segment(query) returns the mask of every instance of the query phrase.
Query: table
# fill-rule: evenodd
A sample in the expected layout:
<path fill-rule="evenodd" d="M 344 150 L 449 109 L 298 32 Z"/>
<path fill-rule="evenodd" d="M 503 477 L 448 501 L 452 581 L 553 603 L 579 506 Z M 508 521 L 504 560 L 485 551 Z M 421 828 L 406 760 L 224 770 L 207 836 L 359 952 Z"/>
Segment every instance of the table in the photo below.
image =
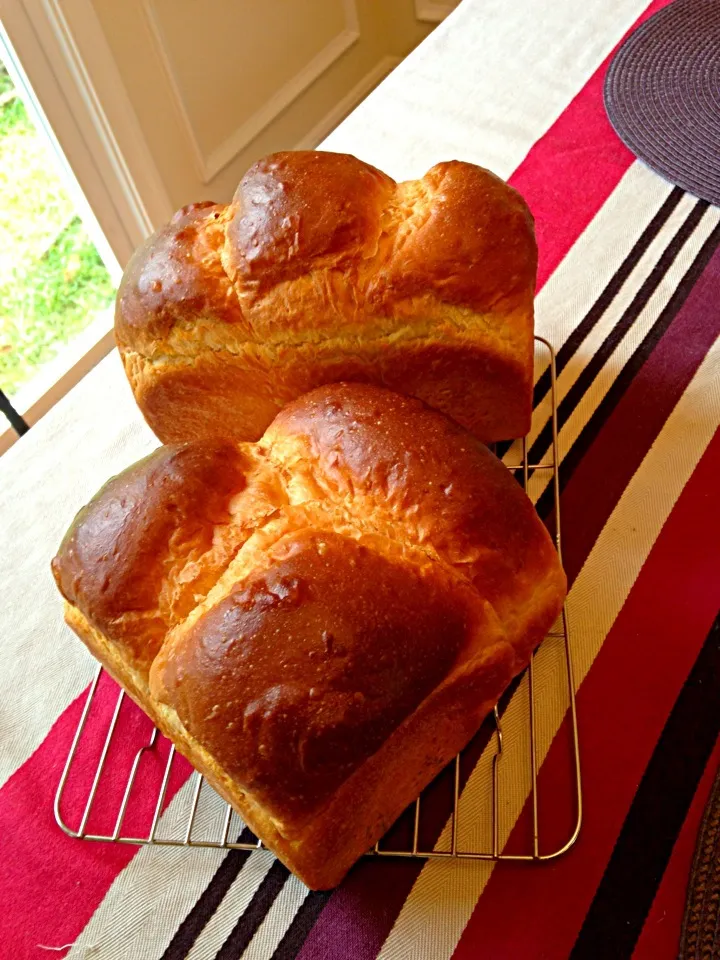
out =
<path fill-rule="evenodd" d="M 53 822 L 51 800 L 95 663 L 63 624 L 48 564 L 73 513 L 114 473 L 152 449 L 156 442 L 136 411 L 116 355 L 109 356 L 0 461 L 0 582 L 4 584 L 0 702 L 0 957 L 142 958 L 229 957 L 322 960 L 609 957 L 661 960 L 676 956 L 688 870 L 699 819 L 720 757 L 720 576 L 720 510 L 717 499 L 720 449 L 720 212 L 668 185 L 633 159 L 609 128 L 601 102 L 607 58 L 628 29 L 663 3 L 626 0 L 589 4 L 574 0 L 467 0 L 325 142 L 324 148 L 353 152 L 399 179 L 420 175 L 436 161 L 455 157 L 485 164 L 520 188 L 535 213 L 541 254 L 536 328 L 558 351 L 565 561 L 571 584 L 569 606 L 577 674 L 585 801 L 584 831 L 571 853 L 547 866 L 365 861 L 334 894 L 310 893 L 268 855 L 143 849 L 78 842 L 65 837 Z M 561 739 L 550 729 L 541 779 L 551 790 Z M 543 427 L 542 410 L 533 423 L 532 443 Z"/>

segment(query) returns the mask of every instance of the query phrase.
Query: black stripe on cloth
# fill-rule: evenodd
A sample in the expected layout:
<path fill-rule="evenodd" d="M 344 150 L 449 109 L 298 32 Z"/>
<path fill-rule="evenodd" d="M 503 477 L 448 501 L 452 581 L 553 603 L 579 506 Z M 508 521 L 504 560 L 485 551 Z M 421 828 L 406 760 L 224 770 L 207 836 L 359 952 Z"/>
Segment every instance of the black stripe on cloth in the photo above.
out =
<path fill-rule="evenodd" d="M 646 226 L 617 270 L 582 320 L 559 349 L 556 355 L 556 367 L 558 376 L 612 303 L 652 242 L 657 236 L 685 194 L 680 188 L 674 187 L 654 216 Z M 539 377 L 534 389 L 533 404 L 534 409 L 538 407 L 552 386 L 549 366 Z M 513 442 L 505 441 L 497 444 L 496 455 L 502 458 Z"/>
<path fill-rule="evenodd" d="M 307 896 L 297 911 L 290 925 L 272 955 L 272 960 L 294 960 L 302 947 L 309 933 L 333 892 L 331 891 L 312 891 Z"/>
<path fill-rule="evenodd" d="M 246 949 L 284 885 L 289 876 L 289 871 L 279 860 L 275 860 L 266 874 L 248 906 L 241 915 L 220 949 L 216 955 L 215 960 L 238 960 Z"/>
<path fill-rule="evenodd" d="M 674 187 L 652 219 L 645 228 L 619 268 L 581 322 L 558 350 L 556 358 L 557 374 L 561 373 L 569 361 L 612 303 L 650 245 L 664 226 L 684 195 L 684 191 L 678 187 Z M 534 406 L 538 406 L 541 401 L 549 391 L 551 386 L 550 371 L 548 367 L 535 384 Z"/>
<path fill-rule="evenodd" d="M 647 360 L 685 302 L 697 280 L 720 245 L 720 222 L 712 231 L 661 313 L 640 344 L 629 358 L 603 398 L 584 426 L 560 465 L 559 476 L 561 490 L 565 488 L 584 455 L 621 399 L 635 376 Z M 553 494 L 552 485 L 548 485 L 535 504 L 540 517 L 549 517 L 553 507 Z"/>
<path fill-rule="evenodd" d="M 237 877 L 252 851 L 240 850 L 231 850 L 216 871 L 208 885 L 178 928 L 160 960 L 184 960 L 197 939 L 221 903 L 230 887 Z M 241 833 L 237 842 L 247 843 L 255 841 L 254 835 L 246 828 Z"/>
<path fill-rule="evenodd" d="M 558 427 L 562 428 L 609 358 L 623 338 L 637 320 L 698 225 L 709 205 L 706 201 L 698 201 L 672 239 L 623 314 L 591 358 L 558 406 Z M 535 458 L 542 457 L 552 442 L 552 425 L 549 419 L 531 446 L 529 453 L 530 462 L 540 462 Z"/>
<path fill-rule="evenodd" d="M 686 816 L 720 732 L 720 613 L 714 623 L 670 714 L 638 788 L 601 881 L 572 951 L 571 960 L 611 957 L 615 960 L 631 957 Z"/>

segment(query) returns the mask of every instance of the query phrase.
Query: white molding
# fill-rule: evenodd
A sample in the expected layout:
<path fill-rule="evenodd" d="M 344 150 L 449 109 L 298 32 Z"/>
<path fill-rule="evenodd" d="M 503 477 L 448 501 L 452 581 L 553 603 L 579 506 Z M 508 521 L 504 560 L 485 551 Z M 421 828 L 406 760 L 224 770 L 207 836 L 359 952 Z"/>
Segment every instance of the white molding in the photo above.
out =
<path fill-rule="evenodd" d="M 415 0 L 415 10 L 417 19 L 427 22 L 438 23 L 445 19 L 458 5 L 459 0 Z"/>
<path fill-rule="evenodd" d="M 198 178 L 204 183 L 208 182 L 206 175 L 207 170 L 204 156 L 185 105 L 184 99 L 172 64 L 167 53 L 165 40 L 151 0 L 141 0 L 141 6 L 154 48 L 168 84 L 175 113 L 186 139 Z"/>
<path fill-rule="evenodd" d="M 351 89 L 295 146 L 295 150 L 315 149 L 376 86 L 401 62 L 402 58 L 394 56 L 386 56 L 381 59 L 374 68 L 367 73 Z"/>
<path fill-rule="evenodd" d="M 119 264 L 123 267 L 135 248 L 149 232 L 165 220 L 173 209 L 153 164 L 90 0 L 2 0 L 2 25 L 32 92 L 29 98 L 51 141 L 59 144 L 57 150 L 63 164 L 71 171 L 87 201 L 75 197 L 80 212 L 89 205 Z M 124 106 L 125 110 L 117 124 L 108 107 Z M 126 143 L 120 144 L 114 133 L 116 127 L 124 132 Z M 102 64 L 102 69 L 92 70 L 93 63 Z"/>
<path fill-rule="evenodd" d="M 177 205 L 172 202 L 141 127 L 131 99 L 126 89 L 104 31 L 91 0 L 39 0 L 53 13 L 67 51 L 66 55 L 75 70 L 76 82 L 99 138 L 116 172 L 118 183 L 128 200 L 136 205 L 139 217 L 144 216 L 144 236 L 163 225 L 174 213 Z"/>
<path fill-rule="evenodd" d="M 156 48 L 158 57 L 166 76 L 178 118 L 188 141 L 197 174 L 203 183 L 208 183 L 244 149 L 249 143 L 353 45 L 360 39 L 360 33 L 358 13 L 354 0 L 342 0 L 345 17 L 345 28 L 338 34 L 268 100 L 219 145 L 206 155 L 198 141 L 173 65 L 168 55 L 161 25 L 158 20 L 152 0 L 142 0 L 141 4 Z"/>
<path fill-rule="evenodd" d="M 218 147 L 212 151 L 206 160 L 205 181 L 206 183 L 222 169 L 306 89 L 352 46 L 359 40 L 360 33 L 354 30 L 346 29 L 339 34 L 328 44 L 300 71 L 277 91 L 270 99 Z"/>

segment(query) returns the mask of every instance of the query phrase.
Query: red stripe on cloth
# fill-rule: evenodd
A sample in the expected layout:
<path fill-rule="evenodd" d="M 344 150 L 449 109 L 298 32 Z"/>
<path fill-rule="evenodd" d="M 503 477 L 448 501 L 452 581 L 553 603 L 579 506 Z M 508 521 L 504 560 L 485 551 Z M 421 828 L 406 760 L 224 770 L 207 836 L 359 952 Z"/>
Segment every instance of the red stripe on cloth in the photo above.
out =
<path fill-rule="evenodd" d="M 60 716 L 39 748 L 0 789 L 0 944 L 12 944 L 12 957 L 63 957 L 67 951 L 48 952 L 39 946 L 56 947 L 74 943 L 120 871 L 129 863 L 138 848 L 126 845 L 77 841 L 61 832 L 53 818 L 53 797 L 87 696 L 85 691 Z M 147 741 L 151 723 L 131 701 L 124 704 L 114 741 L 116 745 L 99 789 L 97 806 L 107 814 L 90 820 L 89 829 L 111 830 L 135 752 Z M 118 687 L 106 676 L 99 686 L 78 759 L 78 774 L 67 782 L 65 811 L 77 811 L 69 827 L 76 828 L 118 694 Z M 152 816 L 152 790 L 138 792 L 129 804 L 123 833 L 147 830 L 148 816 Z M 142 765 L 143 782 L 159 783 L 167 753 L 166 740 Z M 168 803 L 189 773 L 184 761 L 175 765 L 168 791 Z"/>
<path fill-rule="evenodd" d="M 509 956 L 565 959 L 569 954 L 606 865 L 636 789 L 672 707 L 704 641 L 720 605 L 720 510 L 707 508 L 716 495 L 720 458 L 720 432 L 716 433 L 675 506 L 581 688 L 577 698 L 583 751 L 583 793 L 585 800 L 585 828 L 570 854 L 540 869 L 520 869 L 507 866 L 494 872 L 458 944 L 452 960 L 476 960 Z M 556 738 L 541 771 L 541 785 L 546 795 L 564 774 L 566 762 L 562 738 Z M 522 923 L 497 924 L 497 917 L 512 917 L 522 903 Z M 552 830 L 553 809 L 546 809 L 544 824 Z"/>
<path fill-rule="evenodd" d="M 541 288 L 606 201 L 631 165 L 635 158 L 614 133 L 605 112 L 602 92 L 605 74 L 616 47 L 547 132 L 531 149 L 509 181 L 526 199 L 535 218 L 539 251 L 538 290 Z M 631 30 L 667 4 L 670 0 L 654 0 L 634 24 Z"/>
<path fill-rule="evenodd" d="M 696 792 L 681 831 L 678 836 L 673 851 L 633 954 L 633 960 L 677 960 L 680 933 L 686 902 L 688 881 L 701 822 L 720 762 L 720 739 L 718 739 Z"/>

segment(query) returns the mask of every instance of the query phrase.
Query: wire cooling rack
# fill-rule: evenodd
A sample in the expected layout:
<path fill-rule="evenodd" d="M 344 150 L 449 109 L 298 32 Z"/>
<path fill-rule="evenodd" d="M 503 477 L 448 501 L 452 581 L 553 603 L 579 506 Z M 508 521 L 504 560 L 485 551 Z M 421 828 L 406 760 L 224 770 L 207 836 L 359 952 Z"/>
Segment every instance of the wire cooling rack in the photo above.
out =
<path fill-rule="evenodd" d="M 582 818 L 582 793 L 573 672 L 567 612 L 566 608 L 540 648 L 545 658 L 541 692 L 553 689 L 552 701 L 557 715 L 558 691 L 564 691 L 565 773 L 543 785 L 538 773 L 543 747 L 550 747 L 543 711 L 548 697 L 539 696 L 535 654 L 524 674 L 514 683 L 471 744 L 430 785 L 369 854 L 386 857 L 542 861 L 555 858 L 570 849 L 579 835 Z M 85 840 L 126 844 L 250 850 L 263 847 L 228 804 L 184 760 L 99 667 L 88 692 L 58 786 L 54 806 L 55 819 L 66 835 Z M 554 495 L 554 539 L 561 556 L 560 502 L 555 355 L 549 341 L 536 336 L 539 349 L 547 352 L 551 378 L 550 409 L 552 444 L 540 463 L 528 463 L 526 437 L 505 453 L 504 462 L 529 493 L 533 479 L 543 487 L 552 484 Z M 541 822 L 548 811 L 550 841 L 541 842 Z M 502 822 L 514 823 L 521 809 L 524 829 L 516 823 L 512 835 Z M 503 718 L 514 708 L 512 728 L 503 732 Z M 546 731 L 542 746 L 538 739 L 538 727 Z M 503 782 L 503 769 L 513 772 Z"/>

